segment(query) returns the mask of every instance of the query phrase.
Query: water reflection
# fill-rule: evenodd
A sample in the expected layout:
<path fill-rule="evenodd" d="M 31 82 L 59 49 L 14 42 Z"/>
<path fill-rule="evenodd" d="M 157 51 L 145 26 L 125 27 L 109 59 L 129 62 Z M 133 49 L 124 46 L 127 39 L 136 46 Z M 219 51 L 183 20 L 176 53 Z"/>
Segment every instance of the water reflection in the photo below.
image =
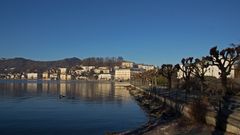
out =
<path fill-rule="evenodd" d="M 103 102 L 111 102 L 113 101 L 122 102 L 130 100 L 131 98 L 129 94 L 125 89 L 124 87 L 115 87 L 115 84 L 111 82 L 90 82 L 68 81 L 34 81 L 5 81 L 1 80 L 0 83 L 0 97 L 2 98 L 6 98 L 29 97 L 46 96 L 50 96 L 61 99 L 79 100 Z"/>
<path fill-rule="evenodd" d="M 86 82 L 70 81 L 66 82 L 52 81 L 14 81 L 0 80 L 0 134 L 43 135 L 50 135 L 54 134 L 63 135 L 69 134 L 76 135 L 80 134 L 95 135 L 104 134 L 109 131 L 121 131 L 135 128 L 143 124 L 147 119 L 144 113 L 136 103 L 131 98 L 128 91 L 124 88 L 116 87 L 114 83 L 106 82 Z"/>

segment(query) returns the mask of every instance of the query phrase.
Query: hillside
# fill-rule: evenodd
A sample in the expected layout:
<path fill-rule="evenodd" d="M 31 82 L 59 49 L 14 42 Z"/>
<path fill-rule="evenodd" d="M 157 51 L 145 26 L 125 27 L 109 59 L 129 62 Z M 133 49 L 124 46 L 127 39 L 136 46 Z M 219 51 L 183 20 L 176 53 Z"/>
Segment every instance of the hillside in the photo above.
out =
<path fill-rule="evenodd" d="M 108 66 L 110 67 L 120 65 L 121 61 L 123 61 L 123 58 L 121 57 L 116 58 L 114 57 L 108 58 L 104 58 L 96 57 L 98 58 L 93 57 L 84 59 L 82 60 L 78 58 L 74 57 L 72 58 L 68 58 L 60 60 L 52 61 L 36 61 L 28 59 L 22 58 L 14 58 L 8 59 L 4 58 L 0 59 L 0 73 L 7 73 L 12 72 L 10 73 L 19 72 L 17 73 L 24 72 L 43 72 L 51 68 L 65 67 L 68 68 L 73 67 L 77 65 L 94 66 Z"/>

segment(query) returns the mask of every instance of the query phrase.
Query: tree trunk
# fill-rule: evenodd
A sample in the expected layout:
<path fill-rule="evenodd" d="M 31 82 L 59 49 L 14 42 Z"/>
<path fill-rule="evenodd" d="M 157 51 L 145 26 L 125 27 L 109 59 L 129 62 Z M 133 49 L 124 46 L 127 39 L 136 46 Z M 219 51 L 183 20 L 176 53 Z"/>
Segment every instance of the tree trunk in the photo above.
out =
<path fill-rule="evenodd" d="M 223 91 L 223 95 L 224 97 L 227 93 L 227 76 L 222 76 L 221 79 L 222 85 L 224 89 Z"/>
<path fill-rule="evenodd" d="M 169 99 L 171 95 L 170 91 L 171 93 L 172 82 L 171 78 L 172 77 L 168 78 L 168 87 L 169 97 Z"/>
<path fill-rule="evenodd" d="M 168 78 L 168 86 L 169 92 L 171 90 L 172 86 L 172 79 L 170 78 Z"/>

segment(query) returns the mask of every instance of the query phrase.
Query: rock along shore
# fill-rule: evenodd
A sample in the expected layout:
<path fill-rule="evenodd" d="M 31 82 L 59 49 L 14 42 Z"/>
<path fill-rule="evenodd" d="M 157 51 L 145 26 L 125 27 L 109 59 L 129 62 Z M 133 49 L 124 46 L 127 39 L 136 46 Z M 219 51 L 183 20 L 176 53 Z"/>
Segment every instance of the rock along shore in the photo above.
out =
<path fill-rule="evenodd" d="M 136 88 L 133 86 L 128 86 L 127 88 L 136 101 L 139 105 L 146 113 L 149 119 L 148 122 L 136 129 L 121 132 L 107 133 L 109 135 L 160 135 L 158 134 L 165 135 L 198 135 L 216 135 L 220 134 L 225 135 L 234 135 L 229 133 L 224 133 L 220 131 L 213 133 L 214 129 L 214 127 L 212 126 L 206 125 L 202 123 L 197 123 L 182 115 L 177 111 L 158 99 L 154 96 L 147 92 Z"/>
<path fill-rule="evenodd" d="M 151 130 L 161 124 L 167 123 L 179 117 L 180 115 L 180 114 L 176 112 L 176 111 L 169 107 L 167 105 L 156 98 L 155 98 L 149 93 L 144 92 L 136 89 L 135 87 L 129 86 L 127 88 L 131 94 L 139 105 L 146 113 L 149 119 L 148 122 L 136 129 L 122 132 L 118 133 L 110 133 L 108 134 L 117 135 L 134 135 L 143 134 Z"/>

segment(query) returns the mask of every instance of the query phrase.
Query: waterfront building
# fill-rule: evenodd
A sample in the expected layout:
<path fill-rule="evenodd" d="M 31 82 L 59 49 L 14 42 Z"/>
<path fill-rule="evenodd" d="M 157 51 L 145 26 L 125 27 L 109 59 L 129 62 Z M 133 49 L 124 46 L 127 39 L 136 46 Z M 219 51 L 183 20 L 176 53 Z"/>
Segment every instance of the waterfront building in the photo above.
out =
<path fill-rule="evenodd" d="M 49 76 L 48 72 L 43 72 L 42 77 L 43 80 L 49 80 Z"/>
<path fill-rule="evenodd" d="M 72 80 L 72 75 L 66 75 L 66 80 Z"/>
<path fill-rule="evenodd" d="M 111 74 L 99 74 L 98 76 L 98 80 L 111 80 L 112 76 Z"/>
<path fill-rule="evenodd" d="M 51 73 L 49 76 L 50 79 L 53 80 L 58 80 L 59 78 L 57 73 Z"/>
<path fill-rule="evenodd" d="M 130 69 L 118 69 L 116 70 L 115 71 L 115 80 L 130 80 L 131 74 L 131 73 Z"/>
<path fill-rule="evenodd" d="M 77 76 L 76 79 L 79 80 L 88 80 L 88 78 L 84 76 Z"/>
<path fill-rule="evenodd" d="M 38 73 L 27 73 L 27 79 L 38 79 Z"/>
<path fill-rule="evenodd" d="M 60 80 L 67 80 L 67 75 L 65 74 L 60 74 Z"/>

